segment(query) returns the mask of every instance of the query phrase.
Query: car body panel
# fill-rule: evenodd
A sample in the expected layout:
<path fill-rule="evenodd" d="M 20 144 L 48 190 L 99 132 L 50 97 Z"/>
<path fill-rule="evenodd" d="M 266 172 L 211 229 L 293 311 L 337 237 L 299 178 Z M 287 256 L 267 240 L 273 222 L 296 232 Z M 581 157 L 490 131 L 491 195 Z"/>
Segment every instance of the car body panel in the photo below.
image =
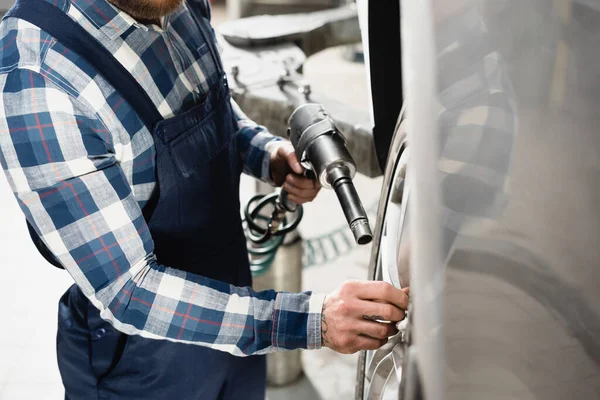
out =
<path fill-rule="evenodd" d="M 404 116 L 410 152 L 408 174 L 410 230 L 410 266 L 412 338 L 409 348 L 416 360 L 425 399 L 600 399 L 600 186 L 597 181 L 600 174 L 600 51 L 600 7 L 589 2 L 559 1 L 432 0 L 421 2 L 401 2 L 404 96 L 408 99 Z M 402 228 L 403 215 L 389 211 L 395 165 L 401 155 L 398 136 L 391 145 L 380 208 L 371 268 L 373 279 L 384 279 L 382 256 L 403 247 L 384 238 L 387 227 Z M 400 281 L 407 280 L 406 265 L 399 263 Z"/>

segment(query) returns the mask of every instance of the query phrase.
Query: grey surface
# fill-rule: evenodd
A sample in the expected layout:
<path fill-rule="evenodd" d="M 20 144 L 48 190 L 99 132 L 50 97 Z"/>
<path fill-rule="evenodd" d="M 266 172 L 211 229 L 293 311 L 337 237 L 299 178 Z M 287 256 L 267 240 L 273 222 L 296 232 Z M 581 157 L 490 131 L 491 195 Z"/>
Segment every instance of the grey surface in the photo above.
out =
<path fill-rule="evenodd" d="M 301 12 L 305 12 L 337 6 L 340 2 L 339 0 L 227 0 L 228 15 L 231 19 L 255 15 L 269 14 L 269 15 Z"/>
<path fill-rule="evenodd" d="M 597 181 L 598 153 L 599 148 L 597 138 L 585 137 L 577 120 L 567 121 L 546 116 L 541 119 L 533 115 L 523 115 L 512 187 L 512 200 L 506 213 L 496 228 L 482 236 L 481 241 L 468 240 L 450 262 L 447 286 L 453 289 L 447 294 L 448 358 L 449 372 L 447 376 L 450 399 L 477 398 L 477 392 L 486 391 L 497 398 L 510 395 L 525 399 L 597 399 L 600 395 L 600 301 L 597 288 L 600 281 L 600 254 L 598 248 L 600 233 L 597 199 L 599 194 Z M 550 168 L 558 158 L 562 161 L 557 168 Z M 545 140 L 539 141 L 539 132 L 544 132 Z M 563 132 L 572 132 L 569 138 Z M 463 354 L 470 354 L 468 361 Z"/>
<path fill-rule="evenodd" d="M 428 146 L 439 146 L 437 133 L 454 129 L 457 152 L 473 165 L 479 157 L 499 161 L 498 168 L 509 172 L 506 184 L 493 189 L 505 202 L 500 213 L 484 213 L 496 205 L 474 185 L 454 181 L 455 197 L 448 201 L 449 190 L 435 173 L 417 178 L 432 185 L 411 185 L 411 195 L 420 194 L 420 202 L 412 201 L 410 212 L 428 216 L 433 223 L 425 233 L 425 223 L 410 231 L 414 246 L 411 289 L 416 322 L 429 320 L 431 325 L 416 325 L 415 338 L 425 393 L 438 399 L 524 399 L 529 400 L 596 399 L 600 397 L 600 230 L 600 185 L 600 138 L 598 134 L 600 91 L 598 76 L 599 55 L 597 51 L 599 13 L 573 7 L 571 2 L 468 0 L 451 3 L 441 0 L 433 2 L 431 19 L 423 19 L 423 10 L 403 14 L 417 38 L 423 39 L 418 48 L 419 55 L 435 54 L 421 27 L 433 26 L 439 49 L 460 49 L 473 26 L 485 28 L 482 43 L 464 48 L 452 63 L 442 63 L 443 57 L 420 58 L 419 65 L 410 56 L 403 59 L 420 91 L 428 93 L 446 108 L 438 107 L 426 96 L 407 107 L 407 119 L 418 116 L 422 130 L 410 132 L 411 162 L 415 166 L 416 138 L 428 137 Z M 510 79 L 515 94 L 516 137 L 511 159 L 504 157 L 502 146 L 490 146 L 467 135 L 459 137 L 463 127 L 498 127 L 487 117 L 493 114 L 484 106 L 459 114 L 465 105 L 443 102 L 451 95 L 480 93 L 466 82 L 473 73 L 481 83 L 496 65 L 502 65 L 493 76 Z M 438 197 L 442 206 L 468 217 L 456 225 L 458 238 L 445 268 L 442 263 L 431 265 L 419 264 L 416 253 L 429 254 L 440 251 L 430 243 L 447 225 L 438 209 L 423 206 L 422 199 Z M 457 85 L 442 92 L 432 83 L 434 75 L 440 81 L 454 78 Z M 436 269 L 430 281 L 417 281 L 413 276 L 423 269 Z M 457 59 L 483 63 L 484 69 L 464 67 Z M 461 116 L 451 124 L 442 117 L 452 110 Z M 442 164 L 443 151 L 430 162 L 434 169 Z M 507 87 L 493 86 L 496 94 Z M 413 7 L 424 3 L 402 3 Z M 422 343 L 428 335 L 433 343 Z M 490 51 L 483 58 L 480 49 Z M 421 238 L 413 234 L 422 229 Z M 479 165 L 479 172 L 487 172 Z"/>
<path fill-rule="evenodd" d="M 230 44 L 243 48 L 267 46 L 284 43 L 295 43 L 309 56 L 327 48 L 345 44 L 353 44 L 361 41 L 356 5 L 352 3 L 343 7 L 307 13 L 279 15 L 264 15 L 251 17 L 225 22 L 220 26 L 219 31 Z"/>

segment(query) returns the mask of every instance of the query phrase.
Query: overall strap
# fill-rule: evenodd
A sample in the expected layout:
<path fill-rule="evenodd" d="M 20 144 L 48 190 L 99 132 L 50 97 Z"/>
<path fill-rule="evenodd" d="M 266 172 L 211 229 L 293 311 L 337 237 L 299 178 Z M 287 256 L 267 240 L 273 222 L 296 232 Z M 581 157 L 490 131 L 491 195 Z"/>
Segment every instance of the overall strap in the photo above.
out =
<path fill-rule="evenodd" d="M 127 70 L 114 57 L 104 46 L 64 12 L 45 0 L 18 0 L 3 18 L 14 17 L 27 21 L 38 27 L 55 38 L 58 42 L 85 59 L 104 77 L 129 104 L 136 112 L 151 133 L 154 127 L 162 118 L 148 94 Z"/>
<path fill-rule="evenodd" d="M 205 20 L 210 21 L 211 15 L 209 0 L 188 0 L 187 3 L 188 9 L 192 17 L 195 21 L 203 37 L 209 48 L 214 61 L 220 73 L 224 73 L 224 69 L 217 45 L 217 40 L 211 26 Z"/>
<path fill-rule="evenodd" d="M 147 93 L 133 77 L 114 57 L 103 45 L 60 9 L 43 0 L 17 0 L 16 4 L 7 12 L 3 18 L 13 17 L 28 21 L 50 35 L 67 48 L 87 60 L 115 89 L 129 104 L 141 119 L 148 130 L 152 133 L 154 126 L 163 118 Z M 42 256 L 50 263 L 59 268 L 63 268 L 61 264 L 46 246 L 29 222 L 27 222 L 29 233 L 36 247 Z M 143 209 L 144 217 L 148 220 L 154 208 L 158 196 L 156 192 Z"/>

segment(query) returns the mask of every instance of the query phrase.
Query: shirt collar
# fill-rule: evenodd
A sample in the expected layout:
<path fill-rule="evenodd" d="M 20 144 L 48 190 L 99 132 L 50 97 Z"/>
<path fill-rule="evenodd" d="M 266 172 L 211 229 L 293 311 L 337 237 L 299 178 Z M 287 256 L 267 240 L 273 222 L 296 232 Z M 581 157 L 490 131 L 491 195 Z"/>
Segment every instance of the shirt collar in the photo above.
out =
<path fill-rule="evenodd" d="M 138 22 L 127 13 L 119 9 L 106 0 L 71 0 L 72 4 L 76 7 L 86 16 L 89 21 L 111 40 L 114 40 L 120 37 L 132 27 L 147 30 L 158 30 L 158 27 L 148 27 Z"/>

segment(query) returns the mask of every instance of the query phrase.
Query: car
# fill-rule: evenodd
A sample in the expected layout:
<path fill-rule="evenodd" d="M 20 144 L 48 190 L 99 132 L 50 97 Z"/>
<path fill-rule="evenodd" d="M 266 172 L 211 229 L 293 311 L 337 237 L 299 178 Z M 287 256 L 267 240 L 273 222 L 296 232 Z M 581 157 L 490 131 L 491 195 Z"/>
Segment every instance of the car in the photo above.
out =
<path fill-rule="evenodd" d="M 405 103 L 392 131 L 374 129 L 375 143 L 389 143 L 369 278 L 411 288 L 411 305 L 400 334 L 380 350 L 364 352 L 358 365 L 356 399 L 600 399 L 600 212 L 599 208 L 600 136 L 599 127 L 600 6 L 594 1 L 436 1 L 422 2 L 399 1 L 398 13 L 378 11 L 375 29 L 401 23 L 402 41 L 393 54 L 374 53 L 374 64 L 401 57 L 401 75 L 394 82 L 372 83 L 375 112 L 386 85 L 402 84 Z M 381 124 L 391 126 L 390 116 Z"/>

